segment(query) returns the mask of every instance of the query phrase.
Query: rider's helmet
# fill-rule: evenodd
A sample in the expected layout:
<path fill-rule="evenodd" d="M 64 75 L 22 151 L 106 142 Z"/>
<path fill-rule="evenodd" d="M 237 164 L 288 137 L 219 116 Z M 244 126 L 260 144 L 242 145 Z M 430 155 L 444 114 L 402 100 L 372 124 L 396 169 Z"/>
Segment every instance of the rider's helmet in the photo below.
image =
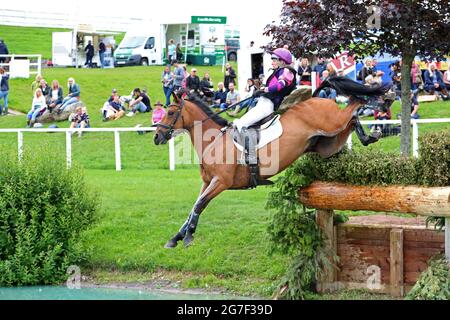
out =
<path fill-rule="evenodd" d="M 276 48 L 272 53 L 272 57 L 276 57 L 283 61 L 287 64 L 290 65 L 292 62 L 292 56 L 289 50 L 288 50 L 284 48 Z"/>

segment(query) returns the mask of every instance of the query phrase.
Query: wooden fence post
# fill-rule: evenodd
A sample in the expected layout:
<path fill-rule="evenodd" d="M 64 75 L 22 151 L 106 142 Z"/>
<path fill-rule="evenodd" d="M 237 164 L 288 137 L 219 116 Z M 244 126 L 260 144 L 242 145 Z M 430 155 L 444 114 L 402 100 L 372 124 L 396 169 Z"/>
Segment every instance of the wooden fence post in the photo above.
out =
<path fill-rule="evenodd" d="M 390 285 L 391 295 L 396 296 L 404 296 L 404 270 L 403 247 L 403 229 L 392 229 L 390 232 Z"/>
<path fill-rule="evenodd" d="M 333 220 L 334 210 L 322 210 L 318 209 L 316 212 L 316 221 L 325 236 L 325 248 L 331 252 L 336 253 L 333 251 L 334 247 L 334 238 L 335 236 L 334 231 Z M 318 290 L 319 292 L 330 291 L 326 289 L 331 289 L 336 277 L 336 269 L 333 267 L 329 267 L 324 270 L 324 274 L 319 280 L 317 291 Z M 332 254 L 328 257 L 330 260 L 332 263 Z"/>

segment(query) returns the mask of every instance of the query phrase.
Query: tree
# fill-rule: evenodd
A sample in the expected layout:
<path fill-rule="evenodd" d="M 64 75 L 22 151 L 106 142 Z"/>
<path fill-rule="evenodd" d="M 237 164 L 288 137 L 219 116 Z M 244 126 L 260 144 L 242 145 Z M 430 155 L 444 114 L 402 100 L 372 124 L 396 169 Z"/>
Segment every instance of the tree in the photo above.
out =
<path fill-rule="evenodd" d="M 395 56 L 401 57 L 401 84 L 402 120 L 401 151 L 404 156 L 409 156 L 411 141 L 410 134 L 411 92 L 411 67 L 415 57 L 418 56 L 423 59 L 441 59 L 450 52 L 450 42 L 448 38 L 450 33 L 450 21 L 449 0 L 344 0 L 283 0 L 280 24 L 271 24 L 266 27 L 264 34 L 272 37 L 274 41 L 268 46 L 277 47 L 287 44 L 294 55 L 299 57 L 305 54 L 314 54 L 331 57 L 345 50 L 359 58 L 386 53 Z"/>

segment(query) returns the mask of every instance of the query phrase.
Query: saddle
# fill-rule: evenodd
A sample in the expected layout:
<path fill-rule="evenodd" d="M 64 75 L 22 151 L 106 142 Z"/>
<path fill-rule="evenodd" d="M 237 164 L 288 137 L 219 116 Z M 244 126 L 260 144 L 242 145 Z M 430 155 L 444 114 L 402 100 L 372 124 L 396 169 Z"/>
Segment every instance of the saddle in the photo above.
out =
<path fill-rule="evenodd" d="M 250 174 L 249 188 L 254 188 L 259 185 L 270 185 L 274 183 L 268 180 L 261 180 L 259 173 L 259 159 L 257 155 L 257 150 L 263 147 L 272 141 L 280 137 L 282 133 L 282 128 L 280 120 L 280 115 L 271 114 L 271 115 L 263 119 L 247 128 L 242 128 L 241 133 L 234 127 L 232 133 L 233 141 L 237 149 L 242 152 L 242 158 L 238 160 L 238 164 L 249 166 Z"/>

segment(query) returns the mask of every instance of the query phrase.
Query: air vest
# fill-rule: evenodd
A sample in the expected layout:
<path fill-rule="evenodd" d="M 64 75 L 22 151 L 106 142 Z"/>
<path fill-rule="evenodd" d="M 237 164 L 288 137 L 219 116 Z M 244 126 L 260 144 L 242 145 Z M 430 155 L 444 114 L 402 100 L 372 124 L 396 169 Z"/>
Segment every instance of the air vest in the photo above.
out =
<path fill-rule="evenodd" d="M 296 77 L 297 73 L 294 68 L 293 68 L 289 66 L 285 66 L 285 67 L 277 69 L 270 75 L 266 82 L 266 86 L 268 86 L 273 78 L 274 77 L 275 77 L 277 73 L 286 68 L 293 73 L 293 80 L 290 85 L 284 87 L 281 91 L 275 92 L 268 92 L 262 95 L 265 97 L 271 100 L 274 104 L 274 110 L 276 111 L 281 104 L 284 98 L 285 97 L 295 90 L 296 86 Z"/>

